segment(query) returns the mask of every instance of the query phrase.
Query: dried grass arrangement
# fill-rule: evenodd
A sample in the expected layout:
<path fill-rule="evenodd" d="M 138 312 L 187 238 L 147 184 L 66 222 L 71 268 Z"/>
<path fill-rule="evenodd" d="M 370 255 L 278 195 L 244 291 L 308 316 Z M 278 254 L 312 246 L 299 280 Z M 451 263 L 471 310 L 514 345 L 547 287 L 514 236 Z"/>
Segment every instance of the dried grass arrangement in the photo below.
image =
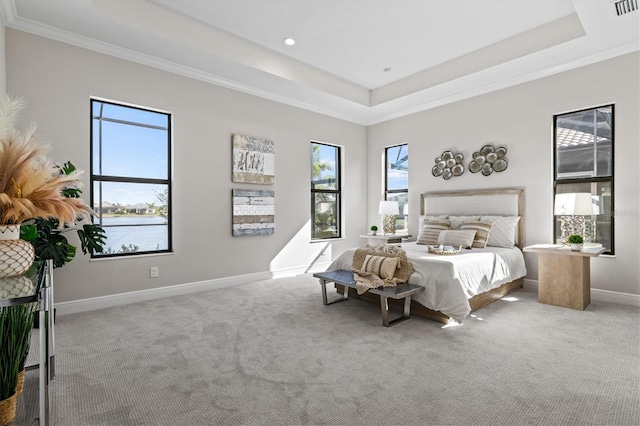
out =
<path fill-rule="evenodd" d="M 20 113 L 24 106 L 23 100 L 7 97 L 0 102 L 0 224 L 19 224 L 31 218 L 56 218 L 62 226 L 66 225 L 73 226 L 79 217 L 89 218 L 93 211 L 79 198 L 65 197 L 64 191 L 80 188 L 80 170 L 69 174 L 61 173 L 60 167 L 45 157 L 51 147 L 39 140 L 36 134 L 37 126 L 33 125 L 23 131 L 17 130 L 14 126 Z"/>

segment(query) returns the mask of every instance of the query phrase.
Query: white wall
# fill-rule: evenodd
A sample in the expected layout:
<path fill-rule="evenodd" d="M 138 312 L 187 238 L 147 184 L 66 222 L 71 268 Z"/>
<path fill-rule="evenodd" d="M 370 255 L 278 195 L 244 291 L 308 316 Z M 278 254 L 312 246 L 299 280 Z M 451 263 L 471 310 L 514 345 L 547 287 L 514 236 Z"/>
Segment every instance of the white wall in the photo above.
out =
<path fill-rule="evenodd" d="M 4 22 L 4 18 L 0 9 L 0 94 L 6 93 L 6 50 L 5 46 L 6 34 L 6 27 Z"/>
<path fill-rule="evenodd" d="M 295 268 L 306 270 L 314 261 L 329 262 L 331 254 L 359 244 L 358 236 L 365 218 L 365 198 L 366 160 L 362 154 L 366 149 L 366 131 L 364 127 L 233 91 L 7 28 L 7 86 L 13 94 L 24 97 L 27 105 L 23 120 L 38 122 L 41 134 L 53 144 L 52 158 L 60 163 L 70 159 L 79 169 L 89 171 L 89 97 L 95 96 L 173 112 L 174 150 L 173 221 L 175 254 L 124 259 L 92 261 L 80 254 L 73 262 L 56 271 L 56 301 L 61 302 L 207 280 Z M 345 231 L 346 238 L 329 243 L 310 243 L 310 140 L 315 140 L 343 146 Z M 276 142 L 276 176 L 274 186 L 231 184 L 231 136 L 233 132 L 270 138 Z M 275 234 L 271 236 L 231 237 L 231 188 L 273 189 L 276 197 Z M 159 266 L 160 278 L 149 279 L 149 266 Z M 319 255 L 326 248 L 326 255 Z"/>
<path fill-rule="evenodd" d="M 640 186 L 639 165 L 640 69 L 640 52 L 610 60 L 383 123 L 368 127 L 368 222 L 379 222 L 376 206 L 382 195 L 381 188 L 382 174 L 381 157 L 384 146 L 409 142 L 410 232 L 416 236 L 420 193 L 434 191 L 510 187 L 525 187 L 525 245 L 551 242 L 553 234 L 552 208 L 553 202 L 553 114 L 615 102 L 615 211 L 619 213 L 615 221 L 615 257 L 599 257 L 591 261 L 591 288 L 640 295 L 640 275 L 638 251 L 639 219 L 638 215 Z M 448 181 L 431 176 L 434 159 L 447 149 L 465 154 L 465 169 L 473 152 L 486 143 L 507 146 L 509 162 L 508 170 L 487 177 L 467 171 L 461 176 Z M 537 255 L 526 254 L 528 278 L 537 280 Z"/>
<path fill-rule="evenodd" d="M 97 96 L 170 111 L 174 114 L 174 255 L 100 261 L 91 261 L 83 255 L 56 272 L 56 301 L 64 301 L 291 268 L 306 269 L 315 261 L 324 263 L 347 248 L 362 244 L 358 236 L 380 220 L 376 207 L 382 196 L 382 154 L 385 146 L 408 142 L 410 157 L 410 212 L 411 232 L 416 235 L 419 194 L 426 191 L 510 187 L 526 187 L 526 225 L 525 244 L 548 242 L 552 239 L 552 118 L 554 114 L 613 102 L 616 106 L 615 161 L 615 210 L 620 214 L 616 219 L 616 256 L 592 259 L 592 288 L 640 295 L 640 278 L 637 246 L 640 236 L 638 218 L 640 141 L 639 53 L 632 54 L 366 128 L 85 50 L 15 30 L 6 29 L 6 71 L 8 92 L 25 98 L 28 107 L 23 120 L 39 122 L 41 132 L 54 146 L 52 157 L 58 161 L 72 160 L 80 169 L 89 169 L 89 96 Z M 276 191 L 276 232 L 274 236 L 231 238 L 231 187 L 258 187 L 230 183 L 231 133 L 241 133 L 267 137 L 276 141 L 276 184 L 262 187 Z M 326 244 L 309 244 L 309 166 L 307 162 L 310 139 L 345 146 L 345 239 Z M 445 150 L 461 151 L 468 158 L 485 143 L 506 144 L 510 165 L 506 172 L 486 177 L 466 171 L 464 175 L 448 181 L 430 176 L 435 157 Z M 537 279 L 537 256 L 527 254 L 528 278 Z M 148 279 L 149 266 L 160 266 L 160 278 Z"/>

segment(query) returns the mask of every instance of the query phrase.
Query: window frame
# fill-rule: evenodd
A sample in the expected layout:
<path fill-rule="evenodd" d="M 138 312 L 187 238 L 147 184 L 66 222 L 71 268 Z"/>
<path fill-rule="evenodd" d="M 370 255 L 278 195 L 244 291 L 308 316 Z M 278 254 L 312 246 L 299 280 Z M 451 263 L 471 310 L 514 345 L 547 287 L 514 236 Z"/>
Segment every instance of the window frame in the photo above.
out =
<path fill-rule="evenodd" d="M 311 169 L 313 169 L 313 146 L 318 145 L 327 146 L 336 149 L 336 169 L 335 173 L 336 181 L 336 189 L 318 189 L 314 188 L 313 174 L 311 174 L 310 186 L 311 216 L 310 224 L 311 228 L 311 242 L 335 239 L 339 239 L 343 237 L 342 222 L 342 147 L 337 145 L 312 140 L 310 143 L 311 164 L 310 162 Z M 315 204 L 316 194 L 334 194 L 336 197 L 336 235 L 324 237 L 314 237 L 314 233 L 316 209 L 316 202 Z"/>
<path fill-rule="evenodd" d="M 406 204 L 408 204 L 409 200 L 409 188 L 408 165 L 407 166 L 407 187 L 400 189 L 389 189 L 389 185 L 388 166 L 389 163 L 388 158 L 389 150 L 395 148 L 406 146 L 407 152 L 407 162 L 408 164 L 409 156 L 408 152 L 409 148 L 409 144 L 408 142 L 385 147 L 384 155 L 384 200 L 388 200 L 389 196 L 395 194 L 406 194 L 407 201 Z M 408 224 L 406 218 L 409 214 L 405 215 L 402 208 L 400 208 L 400 213 L 396 217 L 396 226 L 398 221 L 404 219 L 405 223 L 405 227 L 400 230 L 406 230 L 408 233 Z"/>
<path fill-rule="evenodd" d="M 91 259 L 102 259 L 148 255 L 171 253 L 173 252 L 172 224 L 173 220 L 172 203 L 172 184 L 173 142 L 173 115 L 167 111 L 96 97 L 91 97 L 89 102 L 90 128 L 90 162 L 90 200 L 91 206 L 95 206 L 97 201 L 101 207 L 103 202 L 101 190 L 99 199 L 96 200 L 94 188 L 95 184 L 106 183 L 126 183 L 167 185 L 167 248 L 165 249 L 106 254 L 91 252 Z M 104 121 L 165 130 L 167 135 L 167 175 L 167 179 L 155 178 L 145 178 L 104 175 L 95 171 L 94 167 L 94 120 L 99 120 L 100 124 Z M 167 128 L 122 120 L 94 116 L 94 103 L 98 103 L 134 109 L 146 112 L 162 114 L 167 116 Z M 97 217 L 99 225 L 106 229 L 112 226 L 102 224 L 102 209 L 94 217 L 94 224 Z M 102 167 L 103 158 L 101 151 L 98 156 L 99 168 Z M 137 227 L 149 225 L 132 224 L 123 226 Z M 103 145 L 102 138 L 98 143 L 100 152 Z"/>
<path fill-rule="evenodd" d="M 605 255 L 615 255 L 615 229 L 614 198 L 615 156 L 615 103 L 607 104 L 574 110 L 558 114 L 554 114 L 553 119 L 553 199 L 552 205 L 555 210 L 555 201 L 558 185 L 583 184 L 592 184 L 609 183 L 611 191 L 610 198 L 611 211 L 606 211 L 600 214 L 609 217 L 610 222 L 610 236 L 611 248 L 603 253 Z M 611 172 L 609 176 L 571 177 L 558 177 L 558 158 L 557 135 L 558 129 L 557 122 L 559 117 L 596 109 L 611 107 L 611 159 Z M 554 214 L 552 241 L 556 242 L 558 227 L 557 221 Z"/>

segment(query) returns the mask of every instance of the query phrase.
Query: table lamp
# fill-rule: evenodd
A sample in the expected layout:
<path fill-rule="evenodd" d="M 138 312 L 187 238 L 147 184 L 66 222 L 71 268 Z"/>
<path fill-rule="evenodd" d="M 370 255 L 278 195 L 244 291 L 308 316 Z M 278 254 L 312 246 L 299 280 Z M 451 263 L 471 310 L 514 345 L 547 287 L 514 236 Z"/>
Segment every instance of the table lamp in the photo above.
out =
<path fill-rule="evenodd" d="M 381 201 L 379 207 L 379 214 L 383 215 L 383 230 L 384 234 L 395 234 L 395 216 L 399 214 L 399 206 L 397 201 Z"/>

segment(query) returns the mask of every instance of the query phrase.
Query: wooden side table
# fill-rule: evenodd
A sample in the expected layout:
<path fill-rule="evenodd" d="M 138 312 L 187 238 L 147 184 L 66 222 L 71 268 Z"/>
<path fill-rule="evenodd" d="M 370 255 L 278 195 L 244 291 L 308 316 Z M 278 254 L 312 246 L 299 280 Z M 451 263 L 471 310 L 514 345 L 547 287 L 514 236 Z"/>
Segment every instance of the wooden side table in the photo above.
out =
<path fill-rule="evenodd" d="M 398 244 L 402 242 L 402 239 L 410 238 L 412 236 L 409 234 L 378 234 L 376 235 L 360 235 L 361 238 L 366 238 L 369 244 L 383 243 L 386 244 Z"/>
<path fill-rule="evenodd" d="M 581 251 L 574 251 L 559 245 L 542 244 L 523 247 L 524 252 L 538 253 L 538 301 L 542 303 L 579 310 L 583 310 L 590 304 L 590 258 L 598 256 L 606 250 L 605 247 L 585 249 Z"/>

